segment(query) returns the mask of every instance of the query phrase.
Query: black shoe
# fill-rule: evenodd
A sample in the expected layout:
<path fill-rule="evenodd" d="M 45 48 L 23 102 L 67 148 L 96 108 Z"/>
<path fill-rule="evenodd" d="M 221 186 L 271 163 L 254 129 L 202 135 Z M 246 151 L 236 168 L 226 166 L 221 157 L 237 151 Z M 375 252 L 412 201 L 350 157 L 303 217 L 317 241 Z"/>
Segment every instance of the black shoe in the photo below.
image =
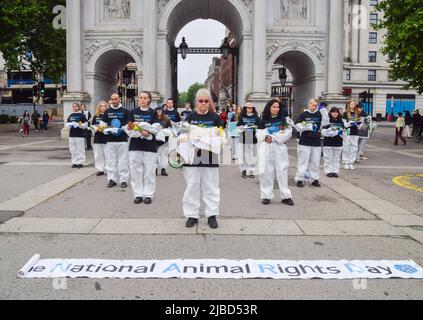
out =
<path fill-rule="evenodd" d="M 79 166 L 78 164 L 78 169 L 80 169 L 84 167 L 81 163 Z"/>
<path fill-rule="evenodd" d="M 333 174 L 334 173 L 328 173 L 326 176 L 330 178 L 334 177 Z"/>
<path fill-rule="evenodd" d="M 283 203 L 289 206 L 294 206 L 294 203 L 292 199 L 286 199 L 282 200 L 282 202 Z"/>
<path fill-rule="evenodd" d="M 104 172 L 98 172 L 97 171 L 96 176 L 103 176 L 104 174 Z"/>
<path fill-rule="evenodd" d="M 94 149 L 91 147 L 89 147 L 85 150 L 92 151 Z"/>
<path fill-rule="evenodd" d="M 269 205 L 270 204 L 270 200 L 268 199 L 263 199 L 262 202 L 263 205 Z"/>
<path fill-rule="evenodd" d="M 332 177 L 337 178 L 339 178 L 339 175 L 336 173 L 332 173 Z"/>
<path fill-rule="evenodd" d="M 304 183 L 302 181 L 298 181 L 297 183 L 297 187 L 302 188 L 304 188 Z"/>
<path fill-rule="evenodd" d="M 318 180 L 315 180 L 312 184 L 312 186 L 317 187 L 321 187 L 321 185 Z"/>
<path fill-rule="evenodd" d="M 254 178 L 256 177 L 252 174 L 248 176 L 250 177 L 248 178 Z"/>
<path fill-rule="evenodd" d="M 156 177 L 158 174 L 158 169 L 156 169 Z"/>
<path fill-rule="evenodd" d="M 121 188 L 126 189 L 128 186 L 129 185 L 125 182 L 122 182 L 121 184 Z"/>
<path fill-rule="evenodd" d="M 243 171 L 242 174 L 242 178 L 247 178 L 248 177 L 246 171 Z"/>
<path fill-rule="evenodd" d="M 107 186 L 107 188 L 112 188 L 118 185 L 117 184 L 117 183 L 112 180 L 110 180 Z"/>
<path fill-rule="evenodd" d="M 218 223 L 216 217 L 217 216 L 212 216 L 208 218 L 208 223 L 211 229 L 217 229 L 218 227 Z"/>
<path fill-rule="evenodd" d="M 137 197 L 136 199 L 135 197 L 134 204 L 141 204 L 143 202 L 143 198 L 141 197 Z"/>
<path fill-rule="evenodd" d="M 147 206 L 148 205 L 152 203 L 152 199 L 148 197 L 147 196 L 144 200 L 144 202 Z"/>
<path fill-rule="evenodd" d="M 74 164 L 73 163 L 72 168 L 78 168 L 78 165 Z"/>
<path fill-rule="evenodd" d="M 186 226 L 187 228 L 191 228 L 198 224 L 198 219 L 194 218 L 188 218 L 187 223 L 186 221 Z"/>
<path fill-rule="evenodd" d="M 165 169 L 162 169 L 161 171 L 161 175 L 164 176 L 168 176 L 168 175 Z"/>

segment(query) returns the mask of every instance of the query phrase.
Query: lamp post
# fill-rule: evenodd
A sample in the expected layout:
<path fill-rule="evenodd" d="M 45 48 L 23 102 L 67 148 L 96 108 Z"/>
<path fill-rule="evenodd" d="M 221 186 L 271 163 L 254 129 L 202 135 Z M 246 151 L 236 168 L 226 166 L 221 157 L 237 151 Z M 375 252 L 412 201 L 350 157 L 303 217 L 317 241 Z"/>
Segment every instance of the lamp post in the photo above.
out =
<path fill-rule="evenodd" d="M 228 37 L 227 36 L 224 40 L 224 41 L 221 47 L 220 48 L 222 51 L 223 57 L 226 61 L 228 59 L 230 52 L 230 46 L 228 41 Z"/>
<path fill-rule="evenodd" d="M 187 56 L 188 46 L 186 42 L 185 37 L 184 38 L 183 36 L 182 41 L 179 47 L 181 50 L 181 55 L 183 60 L 185 60 Z"/>

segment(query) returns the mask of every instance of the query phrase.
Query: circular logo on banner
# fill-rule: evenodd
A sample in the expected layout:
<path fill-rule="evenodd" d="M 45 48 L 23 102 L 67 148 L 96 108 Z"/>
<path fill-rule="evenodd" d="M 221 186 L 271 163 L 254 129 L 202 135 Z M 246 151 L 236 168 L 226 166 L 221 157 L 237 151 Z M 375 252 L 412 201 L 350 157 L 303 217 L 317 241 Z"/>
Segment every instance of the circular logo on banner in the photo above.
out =
<path fill-rule="evenodd" d="M 120 128 L 121 126 L 121 121 L 118 119 L 113 119 L 111 123 L 111 127 L 114 128 Z"/>
<path fill-rule="evenodd" d="M 410 265 L 394 265 L 395 269 L 402 272 L 412 274 L 418 272 L 418 270 L 412 266 Z"/>

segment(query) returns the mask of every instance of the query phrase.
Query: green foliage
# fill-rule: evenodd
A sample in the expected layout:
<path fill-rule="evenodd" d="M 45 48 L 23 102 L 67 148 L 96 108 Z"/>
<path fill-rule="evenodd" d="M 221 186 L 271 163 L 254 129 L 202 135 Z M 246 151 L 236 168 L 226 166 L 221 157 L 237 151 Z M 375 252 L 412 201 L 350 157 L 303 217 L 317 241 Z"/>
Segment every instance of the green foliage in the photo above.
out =
<path fill-rule="evenodd" d="M 10 119 L 8 115 L 5 114 L 1 114 L 0 117 L 0 124 L 5 124 L 9 123 Z"/>
<path fill-rule="evenodd" d="M 384 0 L 377 6 L 377 10 L 384 12 L 384 17 L 376 26 L 377 29 L 386 29 L 387 31 L 382 52 L 389 56 L 393 71 L 393 78 L 403 80 L 407 82 L 406 88 L 415 88 L 419 93 L 423 93 L 423 11 L 422 0 Z"/>
<path fill-rule="evenodd" d="M 179 93 L 178 98 L 178 106 L 183 107 L 185 104 L 187 100 L 187 92 L 181 92 L 183 93 Z"/>
<path fill-rule="evenodd" d="M 10 119 L 9 120 L 11 124 L 15 124 L 18 123 L 18 118 L 15 116 L 10 116 Z"/>
<path fill-rule="evenodd" d="M 199 89 L 207 87 L 204 85 L 206 84 L 195 83 L 194 84 L 190 86 L 187 92 L 187 96 L 185 102 L 187 102 L 191 103 L 191 106 L 195 106 L 195 100 L 196 94 Z"/>
<path fill-rule="evenodd" d="M 45 77 L 52 78 L 57 84 L 66 70 L 66 34 L 65 30 L 57 30 L 53 28 L 53 20 L 55 16 L 52 9 L 57 5 L 66 5 L 66 0 L 0 0 L 0 49 L 6 62 L 6 68 L 10 70 L 32 70 L 35 74 L 44 73 Z"/>

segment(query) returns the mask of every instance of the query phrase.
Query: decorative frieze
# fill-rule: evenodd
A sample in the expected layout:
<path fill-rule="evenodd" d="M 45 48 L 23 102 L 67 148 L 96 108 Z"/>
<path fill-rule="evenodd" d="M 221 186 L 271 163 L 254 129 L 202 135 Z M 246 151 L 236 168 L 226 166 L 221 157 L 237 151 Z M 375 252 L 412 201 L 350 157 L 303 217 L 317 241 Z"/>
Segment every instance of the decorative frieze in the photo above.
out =
<path fill-rule="evenodd" d="M 267 59 L 270 59 L 275 52 L 281 48 L 286 47 L 292 50 L 296 50 L 298 48 L 304 48 L 314 53 L 317 58 L 323 63 L 324 62 L 325 54 L 324 44 L 322 42 L 318 42 L 313 40 L 276 40 L 268 43 L 266 51 L 267 55 Z"/>
<path fill-rule="evenodd" d="M 125 19 L 130 19 L 131 15 L 131 0 L 104 0 L 104 6 L 103 4 L 104 10 L 104 20 Z"/>
<path fill-rule="evenodd" d="M 86 62 L 89 63 L 95 53 L 101 50 L 105 47 L 110 47 L 115 50 L 117 50 L 121 47 L 131 48 L 131 49 L 140 59 L 142 62 L 143 51 L 141 43 L 133 39 L 132 40 L 112 39 L 105 40 L 91 40 L 86 43 L 85 54 Z"/>

